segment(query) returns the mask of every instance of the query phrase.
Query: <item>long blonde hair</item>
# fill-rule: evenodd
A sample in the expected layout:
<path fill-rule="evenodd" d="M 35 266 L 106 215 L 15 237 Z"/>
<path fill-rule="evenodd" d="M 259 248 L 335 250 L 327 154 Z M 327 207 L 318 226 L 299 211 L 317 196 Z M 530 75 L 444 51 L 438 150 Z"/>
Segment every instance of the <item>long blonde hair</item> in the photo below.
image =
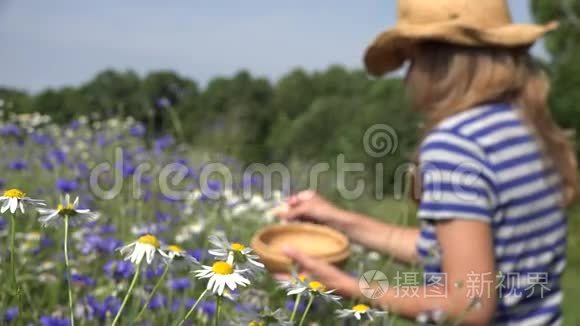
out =
<path fill-rule="evenodd" d="M 530 56 L 527 48 L 506 49 L 502 48 L 471 48 L 436 42 L 426 42 L 417 45 L 412 54 L 412 62 L 407 75 L 406 81 L 414 108 L 425 116 L 425 135 L 443 119 L 481 104 L 496 102 L 510 103 L 518 107 L 523 120 L 532 128 L 541 144 L 546 158 L 550 160 L 561 177 L 566 204 L 571 203 L 576 197 L 578 189 L 577 163 L 575 153 L 566 133 L 553 120 L 547 102 L 550 84 L 546 75 Z"/>

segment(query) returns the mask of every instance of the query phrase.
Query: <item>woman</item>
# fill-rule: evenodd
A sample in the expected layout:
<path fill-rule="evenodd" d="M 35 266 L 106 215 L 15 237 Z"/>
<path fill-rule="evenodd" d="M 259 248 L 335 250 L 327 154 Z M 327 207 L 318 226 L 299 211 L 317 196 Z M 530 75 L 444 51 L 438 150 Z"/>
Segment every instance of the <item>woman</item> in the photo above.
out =
<path fill-rule="evenodd" d="M 311 191 L 293 195 L 279 215 L 284 220 L 308 219 L 334 227 L 348 235 L 353 241 L 410 263 L 422 263 L 426 273 L 444 273 L 445 278 L 417 290 L 420 296 L 398 297 L 392 290 L 374 301 L 384 309 L 413 319 L 426 313 L 438 312 L 450 319 L 459 318 L 467 324 L 504 324 L 517 325 L 558 324 L 562 323 L 560 280 L 565 264 L 566 222 L 564 208 L 577 194 L 577 161 L 565 133 L 553 122 L 546 104 L 549 84 L 528 54 L 529 45 L 557 25 L 512 25 L 506 1 L 497 0 L 476 1 L 450 0 L 400 0 L 398 26 L 381 34 L 367 50 L 365 62 L 370 73 L 378 76 L 398 68 L 406 61 L 410 62 L 406 81 L 414 108 L 424 114 L 425 134 L 418 151 L 420 190 L 418 213 L 421 228 L 410 228 L 384 224 L 365 216 L 339 209 Z M 334 267 L 287 248 L 286 253 L 304 270 L 330 288 L 335 288 L 344 295 L 362 298 L 357 280 Z"/>

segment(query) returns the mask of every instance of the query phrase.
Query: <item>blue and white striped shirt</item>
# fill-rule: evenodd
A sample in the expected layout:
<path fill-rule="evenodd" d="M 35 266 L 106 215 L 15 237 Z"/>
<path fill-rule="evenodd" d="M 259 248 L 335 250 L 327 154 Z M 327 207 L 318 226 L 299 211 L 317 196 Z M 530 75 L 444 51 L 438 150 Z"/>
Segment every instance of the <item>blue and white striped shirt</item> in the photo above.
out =
<path fill-rule="evenodd" d="M 496 285 L 499 298 L 494 324 L 513 325 L 557 325 L 562 323 L 560 279 L 566 264 L 566 237 L 567 229 L 565 213 L 561 205 L 562 195 L 559 177 L 544 156 L 532 130 L 521 119 L 516 108 L 505 104 L 495 104 L 475 108 L 448 118 L 439 124 L 424 140 L 420 149 L 420 168 L 423 185 L 418 215 L 422 224 L 418 244 L 418 251 L 427 274 L 441 272 L 441 255 L 434 226 L 438 220 L 455 219 L 471 219 L 491 224 L 494 237 L 496 268 L 502 276 Z"/>

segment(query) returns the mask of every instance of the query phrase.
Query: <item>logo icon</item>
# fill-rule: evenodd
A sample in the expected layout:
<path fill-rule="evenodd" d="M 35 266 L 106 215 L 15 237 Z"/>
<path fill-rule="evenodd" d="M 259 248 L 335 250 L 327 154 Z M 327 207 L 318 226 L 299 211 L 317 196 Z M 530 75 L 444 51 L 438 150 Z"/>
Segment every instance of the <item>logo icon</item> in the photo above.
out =
<path fill-rule="evenodd" d="M 394 154 L 398 147 L 398 136 L 395 130 L 391 127 L 384 124 L 376 124 L 367 129 L 363 137 L 363 144 L 365 152 L 372 157 L 377 158 L 381 158 L 387 155 Z"/>
<path fill-rule="evenodd" d="M 383 272 L 376 270 L 372 270 L 364 273 L 359 280 L 359 288 L 362 294 L 366 297 L 370 299 L 377 299 L 381 297 L 386 294 L 388 290 L 389 284 L 387 277 Z"/>

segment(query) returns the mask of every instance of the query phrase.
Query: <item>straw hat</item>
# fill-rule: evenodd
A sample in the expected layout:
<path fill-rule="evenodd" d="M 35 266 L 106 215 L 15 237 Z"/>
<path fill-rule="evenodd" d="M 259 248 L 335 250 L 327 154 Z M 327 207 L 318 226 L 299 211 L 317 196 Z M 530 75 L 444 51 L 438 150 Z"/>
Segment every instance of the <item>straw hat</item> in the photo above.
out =
<path fill-rule="evenodd" d="M 559 27 L 557 22 L 552 22 L 545 25 L 531 24 L 513 24 L 507 2 L 503 0 L 398 0 L 398 23 L 394 27 L 379 34 L 366 51 L 364 61 L 369 73 L 378 76 L 398 68 L 407 60 L 409 46 L 418 41 L 431 40 L 469 46 L 475 46 L 519 47 L 532 44 L 546 33 Z"/>

